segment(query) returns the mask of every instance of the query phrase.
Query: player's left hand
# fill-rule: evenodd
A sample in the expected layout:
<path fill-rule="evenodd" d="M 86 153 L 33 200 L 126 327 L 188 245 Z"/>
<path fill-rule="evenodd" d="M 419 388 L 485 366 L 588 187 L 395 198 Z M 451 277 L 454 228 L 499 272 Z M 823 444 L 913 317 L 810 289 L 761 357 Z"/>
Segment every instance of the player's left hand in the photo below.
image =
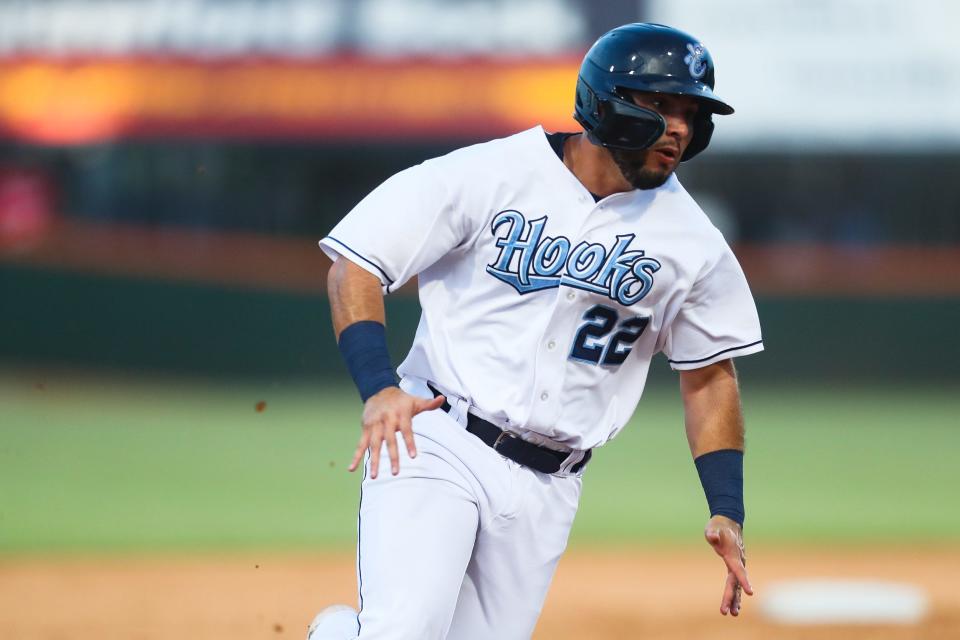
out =
<path fill-rule="evenodd" d="M 705 538 L 715 551 L 723 560 L 727 569 L 727 576 L 723 593 L 720 610 L 721 614 L 725 615 L 729 613 L 733 616 L 739 616 L 741 604 L 741 591 L 752 596 L 753 591 L 749 581 L 745 567 L 745 554 L 741 528 L 738 523 L 724 516 L 718 515 L 712 517 L 705 528 Z"/>

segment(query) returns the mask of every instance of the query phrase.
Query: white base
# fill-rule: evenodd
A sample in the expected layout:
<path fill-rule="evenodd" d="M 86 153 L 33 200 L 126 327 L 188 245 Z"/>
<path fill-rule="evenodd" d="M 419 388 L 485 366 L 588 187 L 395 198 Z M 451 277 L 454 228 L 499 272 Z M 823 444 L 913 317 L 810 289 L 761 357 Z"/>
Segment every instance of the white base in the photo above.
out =
<path fill-rule="evenodd" d="M 911 585 L 873 581 L 858 581 L 827 579 L 813 579 L 782 582 L 768 587 L 760 605 L 762 613 L 771 620 L 782 623 L 793 624 L 914 624 L 920 621 L 929 609 L 928 598 L 922 590 Z"/>
<path fill-rule="evenodd" d="M 357 617 L 357 611 L 351 607 L 344 605 L 332 605 L 318 613 L 308 627 L 307 640 L 353 640 L 359 635 L 359 625 Z"/>

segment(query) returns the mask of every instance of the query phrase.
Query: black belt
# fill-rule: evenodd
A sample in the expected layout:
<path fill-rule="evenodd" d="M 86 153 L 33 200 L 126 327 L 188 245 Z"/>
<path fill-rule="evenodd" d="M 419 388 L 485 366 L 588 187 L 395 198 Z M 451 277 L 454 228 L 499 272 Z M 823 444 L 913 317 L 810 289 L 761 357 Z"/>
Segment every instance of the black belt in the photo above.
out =
<path fill-rule="evenodd" d="M 468 412 L 466 430 L 505 457 L 537 471 L 547 474 L 557 473 L 571 453 L 557 451 L 525 441 L 513 432 L 503 430 L 487 420 Z M 587 450 L 582 459 L 571 467 L 570 472 L 575 473 L 580 471 L 592 456 L 592 450 Z M 445 398 L 441 408 L 449 414 L 452 408 Z M 444 395 L 428 384 L 435 397 Z"/>

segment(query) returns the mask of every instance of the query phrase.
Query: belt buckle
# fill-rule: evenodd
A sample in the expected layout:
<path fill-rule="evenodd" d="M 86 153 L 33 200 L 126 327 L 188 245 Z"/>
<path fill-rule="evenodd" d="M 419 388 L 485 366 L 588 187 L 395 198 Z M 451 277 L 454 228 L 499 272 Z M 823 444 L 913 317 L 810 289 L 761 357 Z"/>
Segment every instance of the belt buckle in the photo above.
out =
<path fill-rule="evenodd" d="M 498 447 L 502 442 L 505 438 L 520 439 L 519 434 L 508 430 L 503 430 L 497 437 L 491 447 L 496 451 L 498 451 Z"/>

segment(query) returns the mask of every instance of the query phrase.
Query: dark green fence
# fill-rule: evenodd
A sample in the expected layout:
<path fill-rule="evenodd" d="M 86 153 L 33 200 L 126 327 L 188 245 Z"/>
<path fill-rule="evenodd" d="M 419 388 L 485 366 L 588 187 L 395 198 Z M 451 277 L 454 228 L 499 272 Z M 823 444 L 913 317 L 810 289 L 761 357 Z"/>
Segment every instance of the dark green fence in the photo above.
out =
<path fill-rule="evenodd" d="M 178 372 L 214 376 L 300 378 L 346 375 L 334 343 L 326 299 L 316 296 L 83 274 L 5 266 L 0 268 L 0 364 L 69 366 L 157 372 Z M 767 298 L 758 300 L 767 350 L 738 362 L 745 377 L 765 381 L 863 381 L 960 380 L 960 337 L 960 299 Z M 388 296 L 388 318 L 391 352 L 398 363 L 411 341 L 420 311 L 415 297 Z M 669 376 L 663 358 L 657 358 L 653 378 Z"/>

